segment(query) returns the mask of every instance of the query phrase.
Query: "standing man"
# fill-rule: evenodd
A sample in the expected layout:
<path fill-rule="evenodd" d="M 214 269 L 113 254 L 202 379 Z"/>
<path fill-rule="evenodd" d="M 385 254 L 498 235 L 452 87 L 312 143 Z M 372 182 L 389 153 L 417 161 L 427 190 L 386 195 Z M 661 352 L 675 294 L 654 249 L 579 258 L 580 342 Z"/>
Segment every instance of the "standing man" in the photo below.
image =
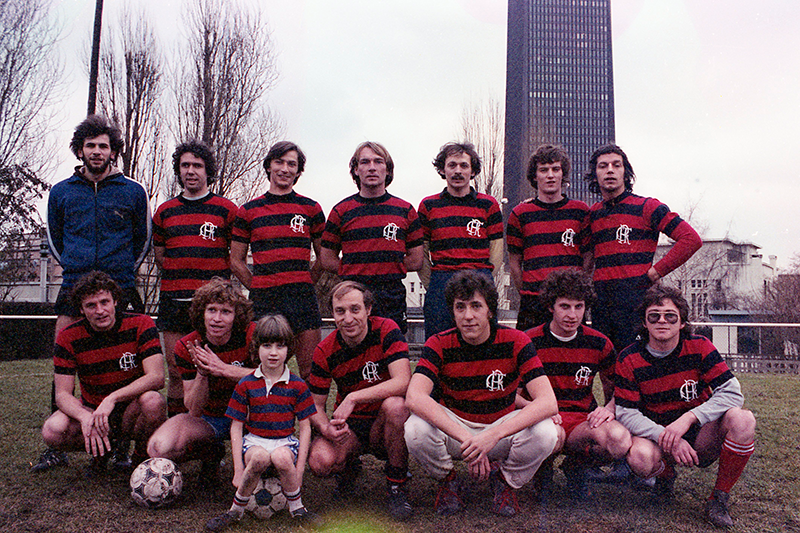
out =
<path fill-rule="evenodd" d="M 412 414 L 405 423 L 405 437 L 408 450 L 431 476 L 440 481 L 435 507 L 438 515 L 450 515 L 463 509 L 462 487 L 453 468 L 453 459 L 462 459 L 468 463 L 470 475 L 480 481 L 489 480 L 494 494 L 490 509 L 501 516 L 514 516 L 519 510 L 516 492 L 532 478 L 541 464 L 553 451 L 557 442 L 557 431 L 551 417 L 557 414 L 556 398 L 529 338 L 522 332 L 496 324 L 498 293 L 491 278 L 474 271 L 461 271 L 452 277 L 445 289 L 446 300 L 453 313 L 456 329 L 435 335 L 428 340 L 408 388 L 406 402 Z M 514 410 L 517 388 L 524 388 L 532 400 L 522 409 Z"/>
<path fill-rule="evenodd" d="M 601 333 L 582 324 L 586 309 L 593 303 L 594 293 L 590 276 L 576 268 L 552 271 L 541 286 L 540 299 L 552 315 L 551 321 L 525 332 L 531 339 L 555 393 L 559 412 L 554 419 L 557 425 L 559 440 L 557 451 L 563 450 L 567 456 L 561 467 L 565 474 L 571 496 L 578 499 L 587 498 L 586 473 L 589 467 L 624 459 L 631 445 L 631 436 L 627 429 L 615 420 L 614 387 L 614 367 L 616 360 L 616 352 L 609 339 Z M 600 375 L 605 404 L 599 406 L 593 392 L 594 375 Z M 521 403 L 527 403 L 524 391 Z"/>
<path fill-rule="evenodd" d="M 742 408 L 744 403 L 740 385 L 712 343 L 704 337 L 692 334 L 688 319 L 689 305 L 677 289 L 657 285 L 647 291 L 640 306 L 639 322 L 643 325 L 642 338 L 621 352 L 617 363 L 616 408 L 617 418 L 634 436 L 627 460 L 634 473 L 645 478 L 656 476 L 656 496 L 665 500 L 672 499 L 676 465 L 707 467 L 719 458 L 716 483 L 705 506 L 706 518 L 718 527 L 733 527 L 733 521 L 728 511 L 729 492 L 741 475 L 753 451 L 756 421 L 752 413 Z"/>
<path fill-rule="evenodd" d="M 124 176 L 116 167 L 116 160 L 123 146 L 120 130 L 100 115 L 90 115 L 76 127 L 69 148 L 82 163 L 70 178 L 60 182 L 51 189 L 48 200 L 47 231 L 50 252 L 62 267 L 62 283 L 54 308 L 57 317 L 55 336 L 68 325 L 80 319 L 81 309 L 71 304 L 70 291 L 79 278 L 91 271 L 97 270 L 107 273 L 123 289 L 116 303 L 123 309 L 129 309 L 138 313 L 144 313 L 144 305 L 135 285 L 137 271 L 148 251 L 151 235 L 151 223 L 148 195 L 140 184 Z M 33 467 L 34 471 L 44 470 L 67 462 L 67 455 L 47 449 Z M 51 398 L 51 410 L 56 411 L 54 386 Z"/>
<path fill-rule="evenodd" d="M 691 226 L 657 199 L 638 196 L 632 193 L 635 174 L 626 154 L 616 145 L 610 144 L 598 148 L 591 156 L 589 170 L 583 178 L 589 183 L 589 191 L 602 194 L 602 201 L 592 205 L 590 216 L 590 249 L 593 255 L 595 289 L 599 298 L 592 317 L 594 327 L 609 337 L 616 348 L 620 351 L 635 340 L 639 322 L 636 309 L 649 287 L 687 261 L 702 245 L 702 240 Z M 652 263 L 657 248 L 659 233 L 663 233 L 675 242 L 669 252 L 657 263 Z"/>
<path fill-rule="evenodd" d="M 527 178 L 536 192 L 536 198 L 525 200 L 514 208 L 509 216 L 507 226 L 507 241 L 510 273 L 513 281 L 520 294 L 520 306 L 518 315 L 517 328 L 524 331 L 548 321 L 550 317 L 549 311 L 538 299 L 539 287 L 551 271 L 567 268 L 581 268 L 588 234 L 588 219 L 589 207 L 583 202 L 566 197 L 564 192 L 569 183 L 571 165 L 568 155 L 562 147 L 546 144 L 538 147 L 531 157 L 528 167 Z"/>
<path fill-rule="evenodd" d="M 357 147 L 350 161 L 350 173 L 360 192 L 339 202 L 331 212 L 323 235 L 320 259 L 323 267 L 347 280 L 357 281 L 367 286 L 375 297 L 373 315 L 392 319 L 404 334 L 407 330 L 406 313 L 406 291 L 402 281 L 408 271 L 418 271 L 422 266 L 423 247 L 422 232 L 416 211 L 411 204 L 389 194 L 385 189 L 393 180 L 394 164 L 390 154 L 381 144 L 367 141 Z"/>
<path fill-rule="evenodd" d="M 216 161 L 212 150 L 200 141 L 193 140 L 178 145 L 172 157 L 175 175 L 184 192 L 160 205 L 153 218 L 154 235 L 153 239 L 155 260 L 161 271 L 161 279 L 158 326 L 163 335 L 164 350 L 168 365 L 169 381 L 167 392 L 168 416 L 188 411 L 183 403 L 183 388 L 174 353 L 176 341 L 194 330 L 189 315 L 189 309 L 195 291 L 216 276 L 229 280 L 231 274 L 229 255 L 231 231 L 237 208 L 232 202 L 209 191 L 209 187 L 216 179 Z"/>
<path fill-rule="evenodd" d="M 317 269 L 310 269 L 311 248 L 320 259 L 320 242 L 325 225 L 324 215 L 319 203 L 296 193 L 293 188 L 305 168 L 306 156 L 294 142 L 282 141 L 272 146 L 263 163 L 270 185 L 265 194 L 241 206 L 235 222 L 231 250 L 231 265 L 234 272 L 243 284 L 250 289 L 250 298 L 254 303 L 254 314 L 256 319 L 268 314 L 281 314 L 287 318 L 296 337 L 296 351 L 299 373 L 306 380 L 309 374 L 313 352 L 320 339 L 321 320 L 314 285 Z M 248 245 L 252 250 L 254 269 L 252 274 L 246 264 Z"/>
<path fill-rule="evenodd" d="M 403 436 L 403 425 L 409 415 L 404 399 L 411 373 L 406 340 L 396 324 L 390 319 L 370 316 L 374 301 L 371 292 L 359 282 L 345 281 L 335 286 L 332 292 L 332 306 L 336 330 L 323 340 L 315 351 L 313 367 L 308 382 L 318 412 L 310 419 L 319 434 L 312 442 L 308 465 L 316 475 L 324 477 L 336 474 L 339 494 L 343 496 L 351 492 L 360 465 L 359 456 L 363 453 L 371 453 L 386 461 L 385 470 L 387 482 L 389 513 L 397 519 L 407 519 L 413 511 L 407 500 L 405 487 L 408 471 L 408 453 Z M 336 383 L 338 397 L 330 420 L 326 413 L 326 403 L 332 381 Z"/>
<path fill-rule="evenodd" d="M 447 307 L 444 296 L 444 289 L 448 280 L 458 271 L 472 269 L 482 271 L 491 275 L 492 271 L 500 268 L 503 258 L 503 239 L 502 216 L 497 201 L 491 196 L 477 192 L 471 185 L 471 180 L 481 172 L 480 157 L 471 143 L 452 143 L 443 146 L 432 163 L 441 177 L 446 181 L 446 188 L 438 194 L 422 199 L 418 212 L 423 232 L 424 246 L 423 265 L 419 276 L 427 290 L 424 304 L 425 338 L 455 326 L 451 310 Z"/>
<path fill-rule="evenodd" d="M 54 360 L 54 378 L 57 409 L 46 421 L 41 433 L 46 444 L 56 450 L 84 449 L 94 457 L 93 469 L 104 468 L 110 451 L 121 442 L 127 444 L 130 438 L 135 439 L 134 462 L 145 460 L 147 439 L 164 420 L 164 401 L 158 390 L 164 386 L 164 362 L 155 325 L 148 315 L 121 313 L 116 308 L 122 293 L 117 284 L 105 272 L 93 271 L 78 280 L 72 291 L 73 305 L 79 309 L 84 318 L 60 331 L 56 341 Z M 74 397 L 76 373 L 80 384 L 81 398 Z"/>

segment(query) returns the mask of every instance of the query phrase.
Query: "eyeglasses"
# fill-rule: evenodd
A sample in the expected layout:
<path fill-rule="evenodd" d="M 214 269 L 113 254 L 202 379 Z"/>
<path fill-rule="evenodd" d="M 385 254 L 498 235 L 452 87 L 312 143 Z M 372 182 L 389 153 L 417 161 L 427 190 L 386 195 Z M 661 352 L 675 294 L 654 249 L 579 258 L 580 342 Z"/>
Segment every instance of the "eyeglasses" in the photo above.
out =
<path fill-rule="evenodd" d="M 657 324 L 663 316 L 665 321 L 669 324 L 677 324 L 680 318 L 679 315 L 673 312 L 651 312 L 647 314 L 646 319 L 649 324 Z"/>

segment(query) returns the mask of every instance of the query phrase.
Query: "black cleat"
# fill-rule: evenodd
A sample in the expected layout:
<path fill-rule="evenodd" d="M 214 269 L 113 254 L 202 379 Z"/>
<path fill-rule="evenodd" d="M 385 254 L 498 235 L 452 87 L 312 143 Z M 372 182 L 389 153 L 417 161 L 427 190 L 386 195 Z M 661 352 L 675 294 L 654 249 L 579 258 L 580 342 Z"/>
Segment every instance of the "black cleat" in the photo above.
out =
<path fill-rule="evenodd" d="M 36 472 L 41 472 L 57 466 L 66 466 L 69 462 L 66 452 L 56 450 L 52 448 L 47 448 L 40 456 L 36 464 L 31 464 L 31 471 Z"/>

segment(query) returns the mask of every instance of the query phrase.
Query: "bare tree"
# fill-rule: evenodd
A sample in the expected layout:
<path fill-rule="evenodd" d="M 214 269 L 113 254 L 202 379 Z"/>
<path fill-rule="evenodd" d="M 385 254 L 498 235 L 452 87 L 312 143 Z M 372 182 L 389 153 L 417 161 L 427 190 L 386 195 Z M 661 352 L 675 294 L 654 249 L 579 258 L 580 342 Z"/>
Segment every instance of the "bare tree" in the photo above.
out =
<path fill-rule="evenodd" d="M 123 132 L 124 146 L 120 156 L 123 174 L 141 183 L 147 192 L 152 205 L 167 193 L 172 173 L 167 148 L 170 144 L 169 130 L 165 125 L 165 109 L 162 103 L 165 67 L 155 32 L 143 10 L 132 11 L 130 4 L 126 4 L 115 24 L 104 31 L 107 37 L 103 44 L 100 62 L 98 97 L 100 111 L 118 125 Z M 158 271 L 151 256 L 141 267 L 145 302 L 151 305 L 157 300 L 158 284 Z"/>
<path fill-rule="evenodd" d="M 492 196 L 499 200 L 503 198 L 503 165 L 504 143 L 504 113 L 502 103 L 493 97 L 466 104 L 462 111 L 460 133 L 463 139 L 474 144 L 482 162 L 482 170 L 475 180 L 475 186 L 478 191 Z"/>
<path fill-rule="evenodd" d="M 63 87 L 61 82 L 63 67 L 55 48 L 59 35 L 58 25 L 50 16 L 50 2 L 46 0 L 0 0 L 0 78 L 0 276 L 3 282 L 13 283 L 27 279 L 35 270 L 32 257 L 19 255 L 25 243 L 24 233 L 39 233 L 42 226 L 35 204 L 50 186 L 42 177 L 57 166 L 55 139 L 48 134 L 55 120 L 54 103 L 61 95 Z"/>
<path fill-rule="evenodd" d="M 270 34 L 260 14 L 233 1 L 213 0 L 186 2 L 187 22 L 187 45 L 176 73 L 174 87 L 177 110 L 177 133 L 180 139 L 197 138 L 215 148 L 218 162 L 218 179 L 214 186 L 215 192 L 241 203 L 262 192 L 266 176 L 260 169 L 260 163 L 270 146 L 284 132 L 283 124 L 268 106 L 267 97 L 277 80 L 276 53 Z"/>

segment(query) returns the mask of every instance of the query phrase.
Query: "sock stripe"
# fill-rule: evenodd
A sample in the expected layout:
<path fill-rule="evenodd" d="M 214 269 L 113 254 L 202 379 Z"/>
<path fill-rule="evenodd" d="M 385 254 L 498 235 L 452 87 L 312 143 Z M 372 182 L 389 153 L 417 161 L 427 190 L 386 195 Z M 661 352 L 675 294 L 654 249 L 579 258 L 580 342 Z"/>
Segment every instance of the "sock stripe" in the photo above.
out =
<path fill-rule="evenodd" d="M 284 495 L 287 499 L 288 501 L 292 501 L 299 500 L 301 496 L 301 490 L 299 489 L 292 493 L 284 491 Z"/>
<path fill-rule="evenodd" d="M 751 455 L 754 451 L 754 441 L 746 444 L 737 443 L 729 439 L 726 439 L 723 444 L 723 448 L 724 448 L 737 455 Z"/>
<path fill-rule="evenodd" d="M 240 496 L 237 491 L 234 497 L 234 499 L 233 503 L 237 506 L 241 507 L 245 507 L 249 501 L 249 497 L 244 497 Z"/>

